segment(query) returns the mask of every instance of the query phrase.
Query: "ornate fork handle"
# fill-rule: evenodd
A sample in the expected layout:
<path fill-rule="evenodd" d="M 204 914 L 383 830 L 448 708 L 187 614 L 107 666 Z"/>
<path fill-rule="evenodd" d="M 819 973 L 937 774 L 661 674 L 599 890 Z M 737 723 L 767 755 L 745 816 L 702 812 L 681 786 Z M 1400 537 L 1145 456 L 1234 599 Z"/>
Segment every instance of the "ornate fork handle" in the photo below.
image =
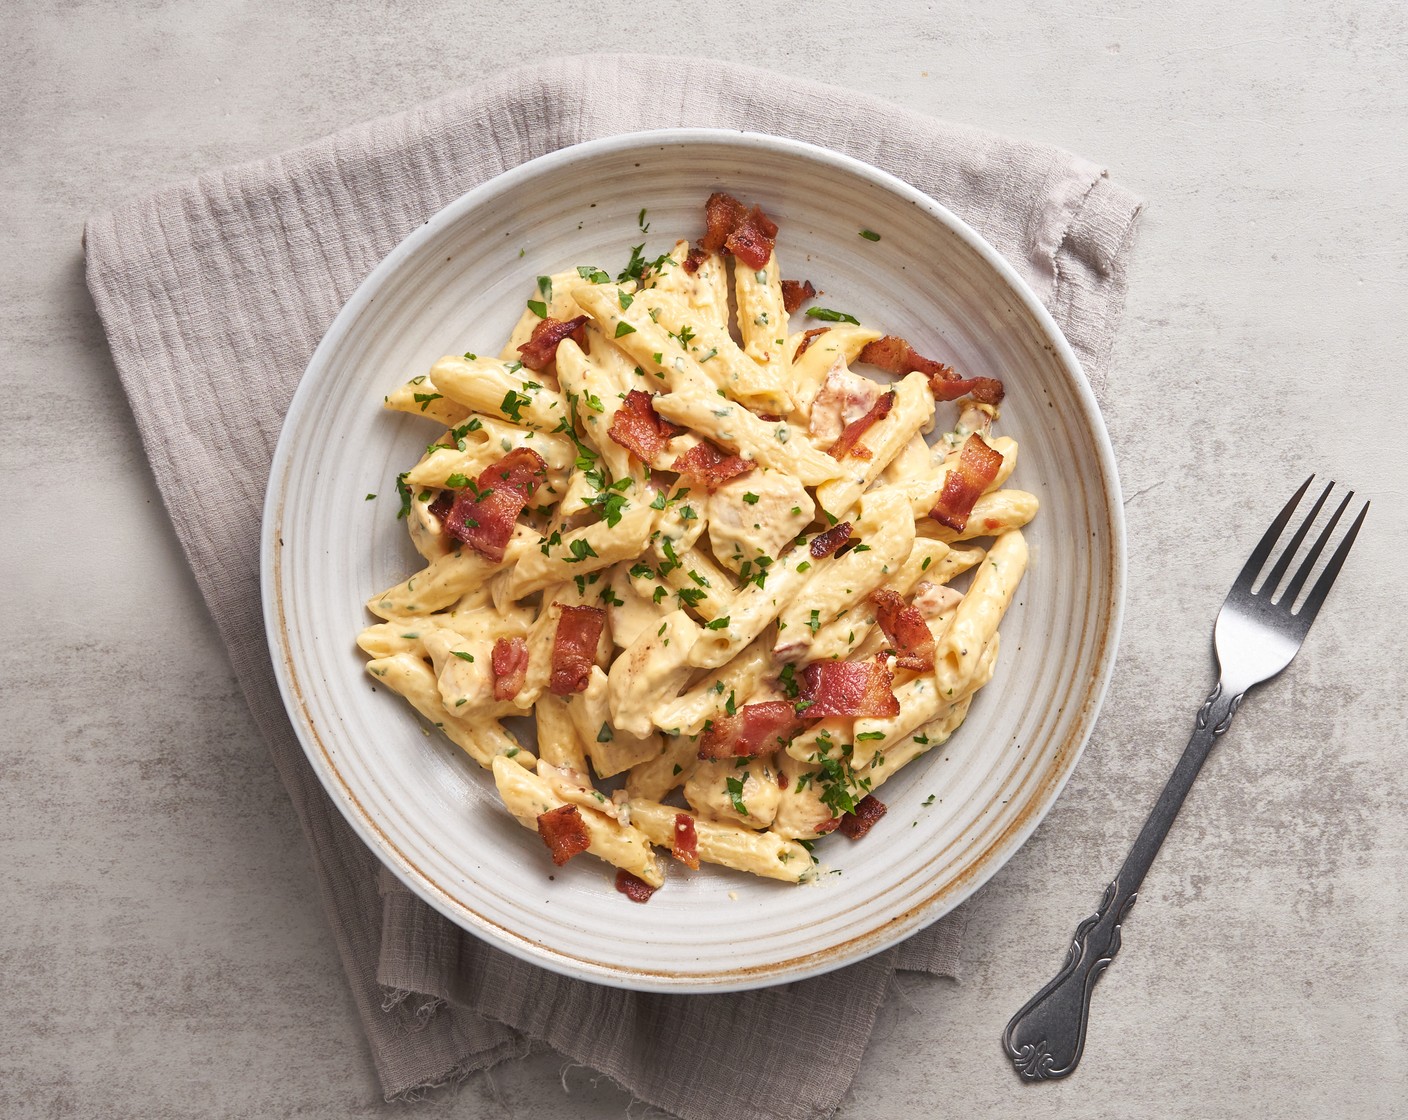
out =
<path fill-rule="evenodd" d="M 1098 910 L 1077 927 L 1063 968 L 1010 1021 L 1003 1034 L 1003 1048 L 1023 1080 L 1036 1081 L 1066 1077 L 1076 1068 L 1083 1050 L 1093 987 L 1121 947 L 1121 928 L 1143 880 L 1217 737 L 1226 730 L 1246 691 L 1233 692 L 1220 680 L 1198 712 L 1196 730 L 1115 879 L 1108 885 Z"/>

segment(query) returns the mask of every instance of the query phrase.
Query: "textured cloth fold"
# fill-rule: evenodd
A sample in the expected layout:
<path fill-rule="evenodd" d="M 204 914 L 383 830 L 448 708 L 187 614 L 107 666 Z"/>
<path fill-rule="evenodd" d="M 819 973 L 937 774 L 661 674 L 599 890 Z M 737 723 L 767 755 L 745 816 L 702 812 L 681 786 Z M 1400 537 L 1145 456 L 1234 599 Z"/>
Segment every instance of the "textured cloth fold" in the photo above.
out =
<path fill-rule="evenodd" d="M 1090 162 L 1049 146 L 996 136 L 912 113 L 875 98 L 729 64 L 617 56 L 549 61 L 508 72 L 409 112 L 364 124 L 282 156 L 200 176 L 90 220 L 85 233 L 88 281 L 161 492 L 249 704 L 302 823 L 326 909 L 387 1097 L 407 1097 L 521 1053 L 536 1039 L 610 1076 L 639 1098 L 692 1120 L 826 1117 L 851 1083 L 896 968 L 954 975 L 963 922 L 961 910 L 897 947 L 823 978 L 730 996 L 664 996 L 607 989 L 551 974 L 492 948 L 443 919 L 385 871 L 333 807 L 303 755 L 280 702 L 262 626 L 258 559 L 261 500 L 285 410 L 314 347 L 361 280 L 400 240 L 459 194 L 524 161 L 570 144 L 624 132 L 674 126 L 719 127 L 773 133 L 830 147 L 892 172 L 957 212 L 1005 255 L 1055 314 L 1098 392 L 1123 303 L 1125 270 L 1140 203 Z"/>

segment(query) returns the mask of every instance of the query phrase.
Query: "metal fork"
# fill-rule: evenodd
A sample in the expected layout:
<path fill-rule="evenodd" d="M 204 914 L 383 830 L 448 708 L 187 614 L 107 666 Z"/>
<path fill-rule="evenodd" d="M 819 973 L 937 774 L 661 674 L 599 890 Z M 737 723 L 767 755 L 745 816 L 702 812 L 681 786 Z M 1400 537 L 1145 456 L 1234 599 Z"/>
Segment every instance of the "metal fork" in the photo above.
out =
<path fill-rule="evenodd" d="M 1142 882 L 1217 737 L 1227 730 L 1248 689 L 1280 673 L 1292 661 L 1344 562 L 1369 508 L 1367 501 L 1296 612 L 1292 608 L 1354 494 L 1345 497 L 1279 597 L 1275 593 L 1335 484 L 1330 483 L 1298 526 L 1282 554 L 1258 588 L 1257 583 L 1293 513 L 1313 481 L 1313 474 L 1279 513 L 1237 577 L 1217 617 L 1213 636 L 1220 678 L 1197 714 L 1196 730 L 1118 874 L 1107 887 L 1097 912 L 1078 925 L 1063 969 L 1014 1016 L 1003 1033 L 1003 1048 L 1024 1081 L 1064 1078 L 1076 1068 L 1083 1050 L 1093 987 L 1121 947 L 1121 925 L 1133 905 Z"/>

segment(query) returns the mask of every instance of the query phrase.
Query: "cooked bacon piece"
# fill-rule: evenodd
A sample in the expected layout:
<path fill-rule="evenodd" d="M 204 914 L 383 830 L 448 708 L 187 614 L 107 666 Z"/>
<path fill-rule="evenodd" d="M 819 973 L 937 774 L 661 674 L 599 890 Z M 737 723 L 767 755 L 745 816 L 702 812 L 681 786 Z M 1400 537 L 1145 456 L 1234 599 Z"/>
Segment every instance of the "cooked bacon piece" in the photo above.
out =
<path fill-rule="evenodd" d="M 813 538 L 809 546 L 809 552 L 814 559 L 821 559 L 831 556 L 849 541 L 853 531 L 851 523 L 843 521 Z"/>
<path fill-rule="evenodd" d="M 930 511 L 930 516 L 949 528 L 959 532 L 963 531 L 976 501 L 997 476 L 1003 463 L 1002 454 L 988 446 L 976 433 L 965 442 L 956 465 L 947 475 L 937 503 Z"/>
<path fill-rule="evenodd" d="M 778 228 L 756 205 L 750 210 L 731 196 L 716 191 L 706 202 L 706 234 L 699 244 L 699 249 L 706 253 L 727 249 L 746 265 L 755 270 L 764 268 L 772 255 Z M 685 267 L 692 273 L 699 266 L 690 269 L 688 260 Z M 695 253 L 691 251 L 690 260 L 694 259 Z"/>
<path fill-rule="evenodd" d="M 693 246 L 690 250 L 682 266 L 687 273 L 693 275 L 698 269 L 709 252 L 698 246 Z"/>
<path fill-rule="evenodd" d="M 756 204 L 735 225 L 724 245 L 737 259 L 752 269 L 760 270 L 766 267 L 774 249 L 778 226 L 767 217 Z"/>
<path fill-rule="evenodd" d="M 840 461 L 849 455 L 866 460 L 872 456 L 870 450 L 858 444 L 860 439 L 870 427 L 887 415 L 893 407 L 897 394 L 892 390 L 880 397 L 865 415 L 846 425 L 837 441 L 828 449 L 828 454 Z"/>
<path fill-rule="evenodd" d="M 458 492 L 448 516 L 441 522 L 445 530 L 491 561 L 501 561 L 519 515 L 546 474 L 546 462 L 534 451 L 520 446 L 481 472 L 475 485 Z"/>
<path fill-rule="evenodd" d="M 702 759 L 717 759 L 754 756 L 770 752 L 785 744 L 801 730 L 802 723 L 792 703 L 787 701 L 770 701 L 746 705 L 733 716 L 724 715 L 713 720 L 708 730 L 701 736 L 698 755 Z"/>
<path fill-rule="evenodd" d="M 804 332 L 803 338 L 794 356 L 794 360 L 801 357 L 811 345 L 816 337 L 827 332 L 830 328 L 823 327 L 819 328 L 810 329 Z"/>
<path fill-rule="evenodd" d="M 896 655 L 896 662 L 899 666 L 919 672 L 932 672 L 935 662 L 935 644 L 933 635 L 918 608 L 906 604 L 898 593 L 887 589 L 873 591 L 870 597 L 877 610 L 877 620 Z"/>
<path fill-rule="evenodd" d="M 781 286 L 785 310 L 789 315 L 798 310 L 803 303 L 814 298 L 818 293 L 810 280 L 804 281 L 781 280 Z"/>
<path fill-rule="evenodd" d="M 453 491 L 447 489 L 440 491 L 428 507 L 429 512 L 438 520 L 443 527 L 452 508 L 456 496 Z"/>
<path fill-rule="evenodd" d="M 574 856 L 588 849 L 591 842 L 582 817 L 576 805 L 567 804 L 537 816 L 537 830 L 550 851 L 554 865 L 563 866 Z"/>
<path fill-rule="evenodd" d="M 711 493 L 729 479 L 745 474 L 754 469 L 755 462 L 736 455 L 727 455 L 708 441 L 702 441 L 665 468 L 690 477 L 702 485 Z"/>
<path fill-rule="evenodd" d="M 705 253 L 715 253 L 722 250 L 735 225 L 746 212 L 746 208 L 730 195 L 722 192 L 715 192 L 709 196 L 705 206 L 706 233 L 699 243 L 699 248 Z"/>
<path fill-rule="evenodd" d="M 529 341 L 518 348 L 523 366 L 536 371 L 541 371 L 554 361 L 557 349 L 563 338 L 572 337 L 582 346 L 586 338 L 584 328 L 587 321 L 587 316 L 580 316 L 567 321 L 545 318 L 535 325 Z"/>
<path fill-rule="evenodd" d="M 893 677 L 882 654 L 872 661 L 847 662 L 839 661 L 815 662 L 803 667 L 801 697 L 809 703 L 804 712 L 806 720 L 836 717 L 888 718 L 899 714 L 900 708 L 893 691 Z"/>
<path fill-rule="evenodd" d="M 815 826 L 814 831 L 819 835 L 825 835 L 836 830 L 843 820 L 839 817 L 834 817 Z"/>
<path fill-rule="evenodd" d="M 694 870 L 699 870 L 699 860 L 697 844 L 697 836 L 694 819 L 689 813 L 677 813 L 675 817 L 672 838 L 672 856 Z"/>
<path fill-rule="evenodd" d="M 639 390 L 633 390 L 626 394 L 622 404 L 613 417 L 608 434 L 612 440 L 632 453 L 644 463 L 652 464 L 673 436 L 683 430 L 660 417 L 653 408 L 651 395 Z"/>
<path fill-rule="evenodd" d="M 907 341 L 896 336 L 886 336 L 866 345 L 858 356 L 858 360 L 897 375 L 903 375 L 917 370 L 928 376 L 931 390 L 937 400 L 952 400 L 967 395 L 982 403 L 999 404 L 1005 392 L 1001 381 L 989 378 L 962 378 L 950 367 L 940 362 L 919 355 Z"/>
<path fill-rule="evenodd" d="M 554 695 L 565 696 L 584 691 L 588 684 L 592 667 L 596 664 L 597 651 L 605 621 L 605 609 L 585 606 L 563 606 L 555 634 L 551 656 L 551 673 L 549 689 Z"/>
<path fill-rule="evenodd" d="M 648 902 L 658 888 L 652 886 L 624 869 L 618 869 L 615 880 L 615 886 L 618 891 L 624 894 L 633 902 L 642 903 Z"/>
<path fill-rule="evenodd" d="M 502 638 L 497 639 L 492 649 L 491 662 L 494 685 L 494 697 L 496 701 L 510 700 L 517 696 L 525 681 L 529 658 L 526 640 L 520 637 Z"/>
<path fill-rule="evenodd" d="M 853 841 L 864 837 L 871 829 L 887 812 L 887 806 L 872 794 L 863 798 L 852 813 L 845 814 L 839 826 L 839 831 Z"/>

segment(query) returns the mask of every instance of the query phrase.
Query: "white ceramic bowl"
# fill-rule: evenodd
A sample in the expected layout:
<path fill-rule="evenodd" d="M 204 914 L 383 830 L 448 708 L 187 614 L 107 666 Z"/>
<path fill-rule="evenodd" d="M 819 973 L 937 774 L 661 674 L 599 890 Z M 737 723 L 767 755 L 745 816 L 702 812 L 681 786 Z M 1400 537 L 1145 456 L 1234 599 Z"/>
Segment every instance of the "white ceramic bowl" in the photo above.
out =
<path fill-rule="evenodd" d="M 1048 313 L 996 252 L 942 206 L 891 176 L 830 151 L 762 135 L 686 130 L 623 136 L 563 150 L 525 164 L 465 194 L 408 237 L 361 285 L 318 347 L 292 403 L 276 453 L 265 510 L 262 567 L 265 621 L 285 703 L 310 760 L 332 798 L 367 844 L 410 888 L 461 926 L 516 955 L 569 975 L 628 988 L 681 992 L 739 989 L 801 979 L 877 953 L 945 914 L 986 881 L 1023 843 L 1059 794 L 1091 730 L 1113 663 L 1122 603 L 1124 547 L 1118 483 L 1105 429 L 1078 363 Z M 370 621 L 362 603 L 420 566 L 395 512 L 394 479 L 437 433 L 431 423 L 381 410 L 381 396 L 446 353 L 499 350 L 538 276 L 588 262 L 615 272 L 642 239 L 650 256 L 702 231 L 702 202 L 716 188 L 759 203 L 781 226 L 778 250 L 786 275 L 815 281 L 828 307 L 845 309 L 973 375 L 1001 376 L 1008 390 L 999 430 L 1022 444 L 1014 484 L 1039 494 L 1044 508 L 1028 530 L 1032 566 L 1004 623 L 998 673 L 956 736 L 883 787 L 889 813 L 862 843 L 832 837 L 817 847 L 828 873 L 814 886 L 795 887 L 708 867 L 695 874 L 671 864 L 667 886 L 641 907 L 614 891 L 610 867 L 586 857 L 554 870 L 538 837 L 520 826 L 499 806 L 491 778 L 440 736 L 427 737 L 408 706 L 367 677 L 353 635 Z M 644 206 L 651 233 L 641 235 L 636 216 Z M 878 243 L 857 236 L 862 227 L 882 234 Z"/>

